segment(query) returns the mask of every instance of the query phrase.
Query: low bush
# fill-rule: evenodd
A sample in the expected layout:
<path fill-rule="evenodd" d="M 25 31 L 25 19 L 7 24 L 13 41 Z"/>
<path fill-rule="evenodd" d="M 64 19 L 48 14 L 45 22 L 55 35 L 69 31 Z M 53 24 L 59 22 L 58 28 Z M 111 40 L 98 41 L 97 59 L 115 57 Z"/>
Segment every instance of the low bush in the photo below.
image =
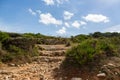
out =
<path fill-rule="evenodd" d="M 107 41 L 95 39 L 90 39 L 92 40 L 86 40 L 82 42 L 77 46 L 72 47 L 72 48 L 67 51 L 66 55 L 68 59 L 72 58 L 74 61 L 81 65 L 88 64 L 92 62 L 100 61 L 100 59 L 104 56 L 113 56 L 115 54 L 115 50 L 113 45 L 112 44 L 108 44 Z"/>
<path fill-rule="evenodd" d="M 27 38 L 13 38 L 9 39 L 3 42 L 3 47 L 6 49 L 10 48 L 10 45 L 13 45 L 24 50 L 28 51 L 32 50 L 32 49 L 36 43 L 36 40 L 35 39 Z"/>
<path fill-rule="evenodd" d="M 37 52 L 38 54 L 37 50 L 38 51 L 36 47 L 35 46 L 35 41 L 32 39 L 20 38 L 16 38 L 12 39 L 13 38 L 7 40 L 2 43 L 2 47 L 3 49 L 1 51 L 0 56 L 0 60 L 5 63 L 11 62 L 16 63 L 18 63 L 31 62 L 32 58 L 33 57 L 38 55 Z"/>
<path fill-rule="evenodd" d="M 5 63 L 11 62 L 15 63 L 19 64 L 17 63 L 31 62 L 32 61 L 32 57 L 37 56 L 38 56 L 37 52 L 38 53 L 36 48 L 33 48 L 32 51 L 26 51 L 20 48 L 15 46 L 16 45 L 10 45 L 9 49 L 8 49 L 6 53 L 6 51 L 2 51 L 0 55 L 0 61 L 4 62 Z"/>
<path fill-rule="evenodd" d="M 3 32 L 0 31 L 0 42 L 2 42 L 8 39 L 9 39 L 9 35 L 7 33 Z"/>

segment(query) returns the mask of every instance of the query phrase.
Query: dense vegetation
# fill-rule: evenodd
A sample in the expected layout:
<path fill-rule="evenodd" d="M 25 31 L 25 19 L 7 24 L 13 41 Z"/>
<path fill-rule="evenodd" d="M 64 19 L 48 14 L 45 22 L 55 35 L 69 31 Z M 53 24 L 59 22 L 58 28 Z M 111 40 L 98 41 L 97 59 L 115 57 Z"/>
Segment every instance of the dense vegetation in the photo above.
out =
<path fill-rule="evenodd" d="M 4 63 L 9 62 L 22 63 L 28 61 L 26 62 L 30 62 L 31 61 L 31 57 L 35 56 L 36 54 L 37 56 L 37 51 L 34 45 L 35 45 L 35 41 L 34 40 L 26 39 L 28 38 L 23 38 L 21 37 L 20 39 L 21 34 L 14 33 L 10 33 L 0 32 L 0 61 L 2 62 L 6 62 Z M 17 38 L 18 37 L 20 38 Z"/>
<path fill-rule="evenodd" d="M 106 58 L 112 57 L 115 56 L 119 56 L 120 54 L 120 33 L 115 32 L 113 33 L 108 32 L 106 33 L 95 32 L 95 33 L 87 35 L 78 35 L 74 37 L 72 35 L 71 40 L 74 43 L 79 43 L 75 46 L 74 46 L 69 50 L 68 50 L 66 55 L 67 57 L 67 59 L 72 59 L 72 61 L 73 61 L 80 65 L 88 65 L 92 63 L 98 63 L 102 60 Z"/>
<path fill-rule="evenodd" d="M 50 36 L 46 36 L 39 33 L 36 34 L 32 33 L 25 33 L 23 34 L 15 33 L 1 32 L 0 30 L 0 62 L 5 62 L 3 63 L 12 62 L 22 63 L 28 61 L 26 62 L 30 62 L 33 56 L 37 56 L 37 47 L 34 45 L 39 44 L 53 45 L 58 44 L 66 44 L 66 46 L 74 46 L 69 50 L 68 50 L 66 55 L 67 57 L 67 59 L 71 59 L 77 63 L 81 65 L 85 64 L 89 64 L 93 62 L 97 62 L 106 57 L 117 56 L 119 56 L 120 50 L 120 33 L 115 32 L 113 33 L 108 32 L 104 33 L 98 32 L 92 33 L 88 35 L 81 34 L 76 36 L 71 36 L 71 38 L 66 38 Z"/>
<path fill-rule="evenodd" d="M 34 45 L 39 44 L 48 44 L 46 45 L 55 44 L 64 44 L 68 41 L 67 40 L 66 38 L 57 37 L 59 38 L 51 36 L 46 36 L 39 33 L 35 34 L 31 33 L 26 33 L 22 34 L 16 33 L 0 32 L 0 62 L 8 63 L 9 62 L 19 63 L 30 62 L 32 61 L 32 57 L 35 56 L 39 55 L 38 54 L 37 49 L 39 48 Z"/>
<path fill-rule="evenodd" d="M 100 60 L 98 59 L 101 59 L 105 57 L 109 57 L 112 56 L 117 55 L 117 53 L 115 49 L 115 45 L 111 44 L 109 44 L 109 42 L 104 41 L 106 40 L 93 39 L 89 39 L 91 40 L 86 40 L 80 43 L 76 46 L 72 47 L 71 49 L 67 51 L 67 56 L 74 59 L 75 61 L 81 65 L 84 64 L 89 64 L 91 62 L 95 62 Z"/>

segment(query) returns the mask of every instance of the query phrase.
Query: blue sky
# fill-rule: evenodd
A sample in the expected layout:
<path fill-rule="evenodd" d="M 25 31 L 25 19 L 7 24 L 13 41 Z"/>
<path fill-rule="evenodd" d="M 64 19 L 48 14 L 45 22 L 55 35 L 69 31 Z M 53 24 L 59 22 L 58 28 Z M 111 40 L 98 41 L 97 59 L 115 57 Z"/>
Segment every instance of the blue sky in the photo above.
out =
<path fill-rule="evenodd" d="M 41 33 L 46 35 L 63 36 L 68 36 L 80 34 L 87 34 L 92 33 L 97 31 L 104 32 L 120 32 L 120 0 L 0 0 L 0 30 L 10 32 L 27 33 L 25 32 L 37 33 Z"/>

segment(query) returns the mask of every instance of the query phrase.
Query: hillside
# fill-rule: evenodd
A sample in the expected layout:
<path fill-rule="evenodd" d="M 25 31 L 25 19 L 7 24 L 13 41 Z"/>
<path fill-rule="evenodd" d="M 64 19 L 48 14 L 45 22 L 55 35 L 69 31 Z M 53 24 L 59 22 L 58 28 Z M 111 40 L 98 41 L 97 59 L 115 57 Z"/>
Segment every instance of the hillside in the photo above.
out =
<path fill-rule="evenodd" d="M 1 60 L 0 67 L 0 80 L 120 80 L 120 33 L 104 33 L 96 32 L 92 34 L 88 35 L 83 35 L 71 36 L 71 38 L 67 38 L 46 36 L 41 34 L 26 33 L 24 34 L 12 33 L 0 32 L 0 62 Z"/>

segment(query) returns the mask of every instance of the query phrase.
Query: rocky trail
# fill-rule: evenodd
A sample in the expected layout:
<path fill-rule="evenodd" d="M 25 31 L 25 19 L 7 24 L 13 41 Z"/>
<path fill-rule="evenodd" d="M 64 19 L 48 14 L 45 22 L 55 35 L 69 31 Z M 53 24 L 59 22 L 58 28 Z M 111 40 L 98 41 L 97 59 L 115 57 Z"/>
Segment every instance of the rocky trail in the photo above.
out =
<path fill-rule="evenodd" d="M 0 67 L 0 80 L 120 80 L 120 58 L 114 57 L 111 58 L 107 60 L 106 61 L 105 65 L 102 66 L 98 72 L 92 70 L 89 72 L 83 71 L 85 70 L 81 70 L 78 68 L 74 68 L 68 67 L 64 69 L 61 66 L 61 65 L 65 58 L 65 51 L 70 48 L 69 47 L 65 47 L 65 45 L 37 45 L 43 48 L 43 50 L 39 50 L 39 56 L 33 58 L 33 62 L 31 63 L 27 63 L 18 65 L 14 64 L 4 65 Z"/>
<path fill-rule="evenodd" d="M 54 71 L 55 69 L 59 68 L 60 64 L 61 64 L 65 57 L 64 54 L 65 56 L 65 51 L 69 48 L 65 47 L 65 45 L 38 45 L 44 48 L 46 50 L 39 50 L 39 55 L 41 55 L 34 58 L 32 63 L 28 63 L 19 65 L 12 64 L 12 63 L 9 65 L 4 65 L 4 66 L 0 68 L 0 80 L 55 80 L 54 75 L 55 74 Z"/>

